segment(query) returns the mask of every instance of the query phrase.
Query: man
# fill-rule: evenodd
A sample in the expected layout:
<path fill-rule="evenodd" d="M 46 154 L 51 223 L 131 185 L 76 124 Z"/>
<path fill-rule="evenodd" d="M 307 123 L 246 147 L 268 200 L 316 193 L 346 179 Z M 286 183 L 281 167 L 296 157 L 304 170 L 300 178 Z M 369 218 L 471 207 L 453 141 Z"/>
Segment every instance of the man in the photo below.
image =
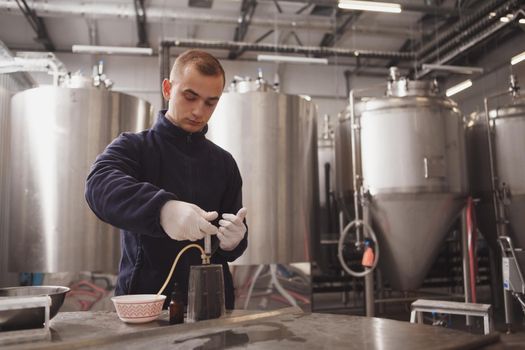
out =
<path fill-rule="evenodd" d="M 235 161 L 230 154 L 205 138 L 208 122 L 218 102 L 225 84 L 225 74 L 218 60 L 206 52 L 189 49 L 175 60 L 169 79 L 162 82 L 162 93 L 168 104 L 168 110 L 159 112 L 157 121 L 152 128 L 139 133 L 124 133 L 114 140 L 96 160 L 87 179 L 86 190 L 86 199 L 90 207 L 100 219 L 121 229 L 121 259 L 115 295 L 130 294 L 157 293 L 167 277 L 174 259 L 181 249 L 193 241 L 202 240 L 205 234 L 211 234 L 214 252 L 210 263 L 223 264 L 226 309 L 234 309 L 234 295 L 232 278 L 227 263 L 239 257 L 247 247 L 247 229 L 245 223 L 246 208 L 242 208 L 241 176 Z M 173 276 L 164 294 L 170 295 L 175 280 L 186 298 L 190 265 L 201 265 L 200 251 L 191 249 L 184 253 L 178 263 Z"/>

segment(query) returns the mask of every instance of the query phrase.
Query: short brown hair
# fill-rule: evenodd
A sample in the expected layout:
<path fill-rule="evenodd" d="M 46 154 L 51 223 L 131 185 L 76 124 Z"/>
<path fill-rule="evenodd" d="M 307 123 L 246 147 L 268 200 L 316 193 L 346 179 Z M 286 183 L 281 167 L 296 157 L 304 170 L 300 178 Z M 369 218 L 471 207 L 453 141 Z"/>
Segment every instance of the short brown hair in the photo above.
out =
<path fill-rule="evenodd" d="M 173 65 L 172 69 L 170 73 L 170 80 L 174 80 L 176 73 L 181 72 L 187 65 L 191 64 L 195 66 L 201 74 L 208 76 L 214 76 L 221 75 L 223 79 L 223 88 L 225 84 L 225 73 L 223 68 L 219 61 L 215 57 L 210 54 L 206 52 L 201 50 L 192 49 L 184 52 L 177 57 Z"/>

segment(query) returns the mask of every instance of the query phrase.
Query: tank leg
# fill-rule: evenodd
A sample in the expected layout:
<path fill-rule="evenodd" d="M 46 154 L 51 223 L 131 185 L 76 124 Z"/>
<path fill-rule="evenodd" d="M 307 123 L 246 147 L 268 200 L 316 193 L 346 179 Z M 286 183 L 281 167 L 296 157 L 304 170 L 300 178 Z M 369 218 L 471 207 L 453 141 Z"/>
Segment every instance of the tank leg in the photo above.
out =
<path fill-rule="evenodd" d="M 490 278 L 490 285 L 491 291 L 492 301 L 494 308 L 495 313 L 499 319 L 502 319 L 503 304 L 504 304 L 502 293 L 502 280 L 501 273 L 502 269 L 501 262 L 501 257 L 498 253 L 497 247 L 495 247 L 489 242 L 489 256 Z"/>
<path fill-rule="evenodd" d="M 503 291 L 504 301 L 505 315 L 506 333 L 511 335 L 512 331 L 513 315 L 512 300 L 512 296 L 510 292 L 506 290 Z"/>
<path fill-rule="evenodd" d="M 366 316 L 369 317 L 374 317 L 375 315 L 375 311 L 374 284 L 374 274 L 373 272 L 368 274 L 364 277 L 365 279 L 365 289 L 366 295 L 365 299 L 366 303 Z"/>
<path fill-rule="evenodd" d="M 375 308 L 374 285 L 374 272 L 371 272 L 364 277 L 365 281 L 365 289 L 366 297 L 365 295 L 366 309 L 366 317 L 375 317 Z M 370 214 L 367 206 L 363 206 L 363 218 L 364 222 L 370 224 Z M 366 266 L 365 269 L 369 269 Z"/>

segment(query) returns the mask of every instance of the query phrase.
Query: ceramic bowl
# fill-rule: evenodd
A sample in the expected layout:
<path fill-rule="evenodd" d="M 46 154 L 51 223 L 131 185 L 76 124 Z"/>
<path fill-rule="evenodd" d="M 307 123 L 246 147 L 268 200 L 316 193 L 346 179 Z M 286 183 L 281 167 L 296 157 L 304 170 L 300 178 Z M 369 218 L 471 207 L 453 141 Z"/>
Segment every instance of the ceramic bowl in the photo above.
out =
<path fill-rule="evenodd" d="M 117 314 L 122 321 L 128 323 L 144 323 L 153 321 L 158 318 L 161 313 L 166 296 L 165 295 L 147 294 L 137 294 L 135 295 L 126 295 L 116 296 L 111 298 L 114 304 Z"/>

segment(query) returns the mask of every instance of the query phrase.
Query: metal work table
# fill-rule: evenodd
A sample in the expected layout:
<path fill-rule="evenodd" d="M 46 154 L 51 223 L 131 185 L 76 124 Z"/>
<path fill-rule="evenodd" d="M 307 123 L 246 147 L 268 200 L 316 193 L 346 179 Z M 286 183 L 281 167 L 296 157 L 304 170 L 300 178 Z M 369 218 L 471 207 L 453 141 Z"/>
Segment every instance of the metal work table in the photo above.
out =
<path fill-rule="evenodd" d="M 59 313 L 51 322 L 52 340 L 6 346 L 4 350 L 35 349 L 159 349 L 217 349 L 238 347 L 252 349 L 404 349 L 478 349 L 486 345 L 500 342 L 498 333 L 487 335 L 474 335 L 444 328 L 385 319 L 314 313 L 304 313 L 298 308 L 289 308 L 263 312 L 249 311 L 235 311 L 220 319 L 176 325 L 168 325 L 166 312 L 156 321 L 147 324 L 135 325 L 126 324 L 120 321 L 115 312 L 69 312 Z"/>

